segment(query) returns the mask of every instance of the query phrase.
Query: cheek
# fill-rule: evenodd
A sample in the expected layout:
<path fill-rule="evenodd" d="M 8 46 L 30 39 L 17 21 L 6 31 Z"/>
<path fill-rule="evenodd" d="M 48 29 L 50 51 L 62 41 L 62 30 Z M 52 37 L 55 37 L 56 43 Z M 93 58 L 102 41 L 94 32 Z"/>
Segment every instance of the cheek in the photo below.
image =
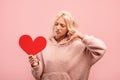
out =
<path fill-rule="evenodd" d="M 65 35 L 66 33 L 67 35 L 68 30 L 66 29 L 63 31 Z"/>
<path fill-rule="evenodd" d="M 56 28 L 54 26 L 53 28 L 53 32 L 55 32 Z"/>

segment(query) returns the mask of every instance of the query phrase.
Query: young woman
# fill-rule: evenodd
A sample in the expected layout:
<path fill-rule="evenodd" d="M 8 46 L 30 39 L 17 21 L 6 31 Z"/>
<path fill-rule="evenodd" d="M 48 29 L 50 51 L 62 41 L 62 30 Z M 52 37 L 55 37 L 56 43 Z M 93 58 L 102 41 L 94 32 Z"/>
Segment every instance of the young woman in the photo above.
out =
<path fill-rule="evenodd" d="M 104 54 L 106 50 L 106 47 L 103 41 L 93 36 L 89 36 L 85 34 L 80 33 L 77 29 L 77 25 L 73 19 L 70 13 L 65 11 L 60 11 L 55 18 L 55 20 L 53 24 L 52 32 L 52 36 L 50 36 L 49 41 L 48 39 L 47 45 L 43 52 L 35 56 L 30 55 L 29 57 L 29 61 L 31 65 L 32 73 L 36 80 L 88 80 L 89 73 L 91 66 L 99 60 Z"/>

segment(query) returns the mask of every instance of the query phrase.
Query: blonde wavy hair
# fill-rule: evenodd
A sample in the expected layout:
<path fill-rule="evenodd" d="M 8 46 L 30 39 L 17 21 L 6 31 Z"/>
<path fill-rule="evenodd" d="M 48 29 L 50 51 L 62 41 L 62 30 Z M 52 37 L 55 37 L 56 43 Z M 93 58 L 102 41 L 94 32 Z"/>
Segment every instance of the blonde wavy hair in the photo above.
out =
<path fill-rule="evenodd" d="M 71 41 L 75 39 L 76 38 L 80 38 L 79 33 L 79 31 L 77 29 L 78 25 L 77 24 L 74 20 L 72 16 L 69 12 L 65 11 L 60 11 L 56 16 L 54 19 L 52 26 L 52 37 L 51 35 L 50 39 L 54 37 L 54 25 L 57 20 L 61 17 L 65 20 L 68 30 L 66 37 L 67 37 L 69 41 Z"/>

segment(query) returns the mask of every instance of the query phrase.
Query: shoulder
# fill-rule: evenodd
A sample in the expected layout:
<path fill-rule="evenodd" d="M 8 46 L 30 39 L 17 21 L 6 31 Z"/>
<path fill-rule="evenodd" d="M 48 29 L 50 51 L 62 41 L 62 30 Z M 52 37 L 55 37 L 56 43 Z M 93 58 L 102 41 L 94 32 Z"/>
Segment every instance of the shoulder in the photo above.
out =
<path fill-rule="evenodd" d="M 69 46 L 70 50 L 72 50 L 76 52 L 74 53 L 79 53 L 83 51 L 85 49 L 85 45 L 82 43 L 81 39 L 74 39 Z"/>
<path fill-rule="evenodd" d="M 72 43 L 71 42 L 72 46 L 73 46 L 77 48 L 81 48 L 85 46 L 82 41 L 81 39 L 77 38 L 78 39 L 74 39 Z"/>

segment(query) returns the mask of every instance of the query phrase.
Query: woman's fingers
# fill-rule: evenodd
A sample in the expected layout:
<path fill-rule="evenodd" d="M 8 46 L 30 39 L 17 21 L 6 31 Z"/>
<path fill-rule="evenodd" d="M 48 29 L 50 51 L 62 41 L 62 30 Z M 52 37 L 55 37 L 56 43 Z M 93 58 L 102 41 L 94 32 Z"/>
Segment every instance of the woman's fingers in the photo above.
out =
<path fill-rule="evenodd" d="M 32 67 L 34 67 L 39 65 L 39 61 L 36 56 L 30 55 L 29 56 L 29 61 Z"/>
<path fill-rule="evenodd" d="M 38 60 L 33 58 L 28 61 L 31 63 L 31 64 L 35 62 L 38 62 Z"/>

